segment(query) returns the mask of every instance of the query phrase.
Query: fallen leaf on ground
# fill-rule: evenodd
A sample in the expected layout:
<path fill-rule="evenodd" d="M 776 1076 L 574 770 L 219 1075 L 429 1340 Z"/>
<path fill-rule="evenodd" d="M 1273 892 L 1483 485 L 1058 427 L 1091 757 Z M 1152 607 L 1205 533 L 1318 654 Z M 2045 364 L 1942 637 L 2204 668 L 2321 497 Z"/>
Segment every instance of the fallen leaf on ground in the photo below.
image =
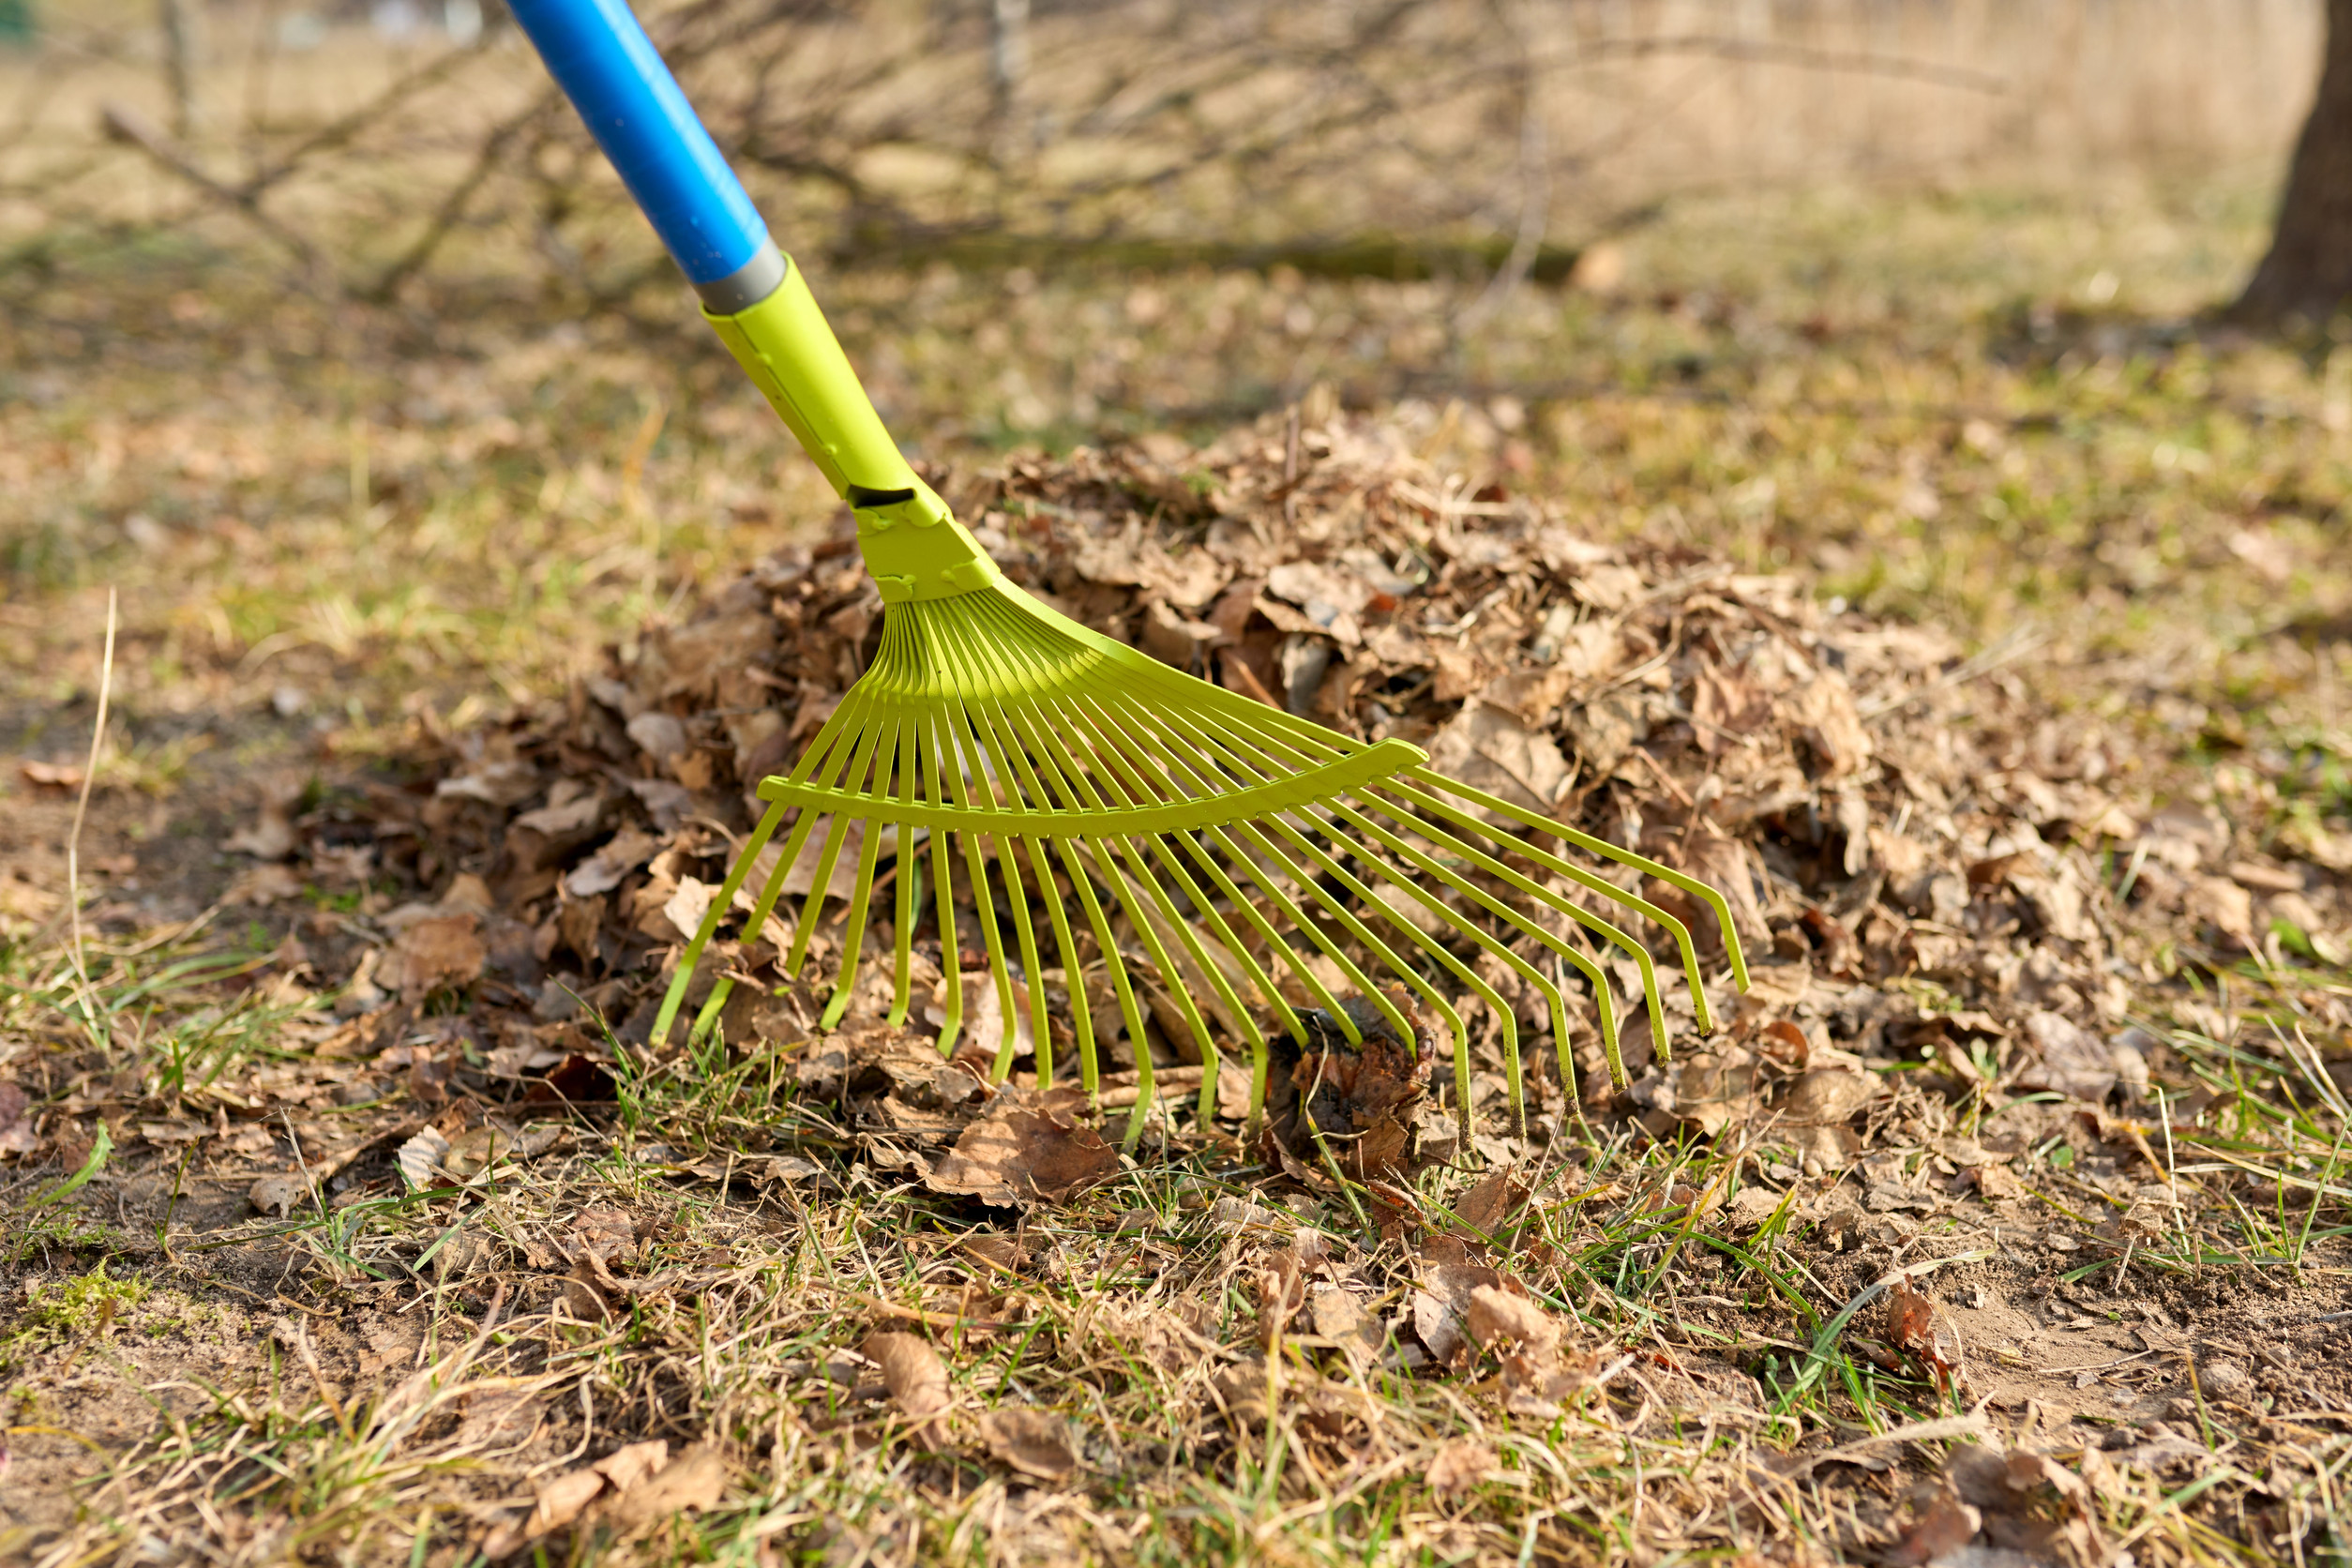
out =
<path fill-rule="evenodd" d="M 1389 988 L 1389 1001 L 1412 1027 L 1413 1039 L 1400 1038 L 1395 1027 L 1367 997 L 1348 997 L 1342 1004 L 1361 1041 L 1350 1044 L 1339 1020 L 1321 1009 L 1301 1008 L 1297 1015 L 1306 1027 L 1306 1044 L 1284 1072 L 1279 1057 L 1292 1048 L 1287 1036 L 1276 1036 L 1277 1061 L 1270 1073 L 1268 1135 L 1300 1163 L 1318 1168 L 1323 1156 L 1314 1135 L 1319 1131 L 1346 1173 L 1358 1179 L 1380 1178 L 1406 1168 L 1413 1110 L 1426 1095 L 1435 1059 L 1430 1024 L 1401 986 Z"/>
<path fill-rule="evenodd" d="M 964 1131 L 924 1184 L 942 1194 L 972 1196 L 996 1206 L 1060 1200 L 1079 1188 L 1115 1173 L 1120 1168 L 1119 1153 L 1092 1127 L 1076 1120 L 1084 1099 L 1073 1091 L 1053 1091 L 1043 1094 L 1008 1088 Z"/>
<path fill-rule="evenodd" d="M 2083 1028 L 2058 1013 L 2039 1010 L 2027 1017 L 2026 1033 L 2041 1058 L 2019 1072 L 2016 1080 L 2019 1088 L 2058 1093 L 2093 1104 L 2103 1102 L 2118 1082 L 2118 1075 L 2113 1053 L 2105 1045 Z"/>
<path fill-rule="evenodd" d="M 273 799 L 263 804 L 254 824 L 231 835 L 222 847 L 228 851 L 249 854 L 262 861 L 283 860 L 294 852 L 296 839 L 287 803 Z"/>
<path fill-rule="evenodd" d="M 378 985 L 397 990 L 404 1002 L 417 1003 L 436 989 L 465 986 L 480 976 L 488 957 L 477 916 L 470 912 L 418 919 L 399 934 L 379 961 L 374 977 Z"/>
<path fill-rule="evenodd" d="M 622 1534 L 633 1534 L 673 1515 L 716 1507 L 723 1494 L 727 1478 L 726 1465 L 716 1448 L 701 1445 L 689 1449 L 600 1505 L 601 1516 Z"/>
<path fill-rule="evenodd" d="M 33 1117 L 29 1114 L 30 1097 L 22 1087 L 13 1082 L 0 1081 L 0 1153 L 29 1153 L 38 1144 Z"/>
<path fill-rule="evenodd" d="M 451 1148 L 450 1140 L 434 1127 L 427 1126 L 400 1145 L 395 1154 L 395 1164 L 412 1191 L 445 1183 L 447 1175 L 442 1164 Z"/>
<path fill-rule="evenodd" d="M 615 1492 L 626 1492 L 643 1479 L 662 1470 L 669 1461 L 668 1442 L 663 1440 L 651 1440 L 627 1445 L 596 1462 L 592 1468 L 604 1476 Z"/>
<path fill-rule="evenodd" d="M 1828 1125 L 1847 1122 L 1879 1093 L 1880 1083 L 1872 1075 L 1840 1067 L 1825 1067 L 1806 1071 L 1797 1080 L 1780 1108 L 1787 1122 L 1801 1125 Z"/>
<path fill-rule="evenodd" d="M 1470 1338 L 1483 1348 L 1492 1348 L 1500 1341 L 1509 1339 L 1531 1349 L 1549 1349 L 1558 1344 L 1561 1331 L 1558 1322 L 1537 1304 L 1496 1287 L 1479 1286 L 1471 1291 L 1465 1322 Z"/>
<path fill-rule="evenodd" d="M 1891 1292 L 1888 1315 L 1888 1338 L 1899 1348 L 1918 1357 L 1947 1380 L 1961 1374 L 1966 1351 L 1956 1324 L 1934 1299 L 1911 1289 L 1907 1280 L 1898 1280 Z"/>
<path fill-rule="evenodd" d="M 929 1343 L 914 1334 L 892 1332 L 873 1334 L 860 1348 L 860 1352 L 880 1365 L 888 1393 L 910 1421 L 920 1425 L 935 1418 L 948 1408 L 950 1401 L 948 1376 L 943 1364 Z"/>
<path fill-rule="evenodd" d="M 1531 1188 L 1507 1165 L 1487 1172 L 1467 1189 L 1453 1206 L 1455 1214 L 1467 1226 L 1483 1234 L 1492 1235 L 1525 1203 Z"/>
<path fill-rule="evenodd" d="M 295 1207 L 307 1201 L 309 1195 L 307 1184 L 298 1176 L 279 1174 L 263 1176 L 249 1188 L 249 1200 L 257 1211 L 283 1217 L 291 1214 Z"/>
<path fill-rule="evenodd" d="M 78 764 L 51 762 L 34 760 L 23 760 L 19 766 L 20 774 L 28 784 L 40 788 L 67 791 L 78 789 L 83 780 L 83 769 Z"/>
<path fill-rule="evenodd" d="M 1063 1480 L 1076 1470 L 1078 1460 L 1069 1442 L 1067 1423 L 1045 1411 L 1010 1407 L 990 1410 L 981 1417 L 978 1429 L 996 1458 L 1024 1474 L 1046 1480 Z"/>
<path fill-rule="evenodd" d="M 1888 1554 L 1886 1560 L 1902 1568 L 1920 1568 L 1940 1560 L 1970 1545 L 1981 1527 L 1982 1515 L 1952 1492 L 1940 1489 L 1920 1509 Z"/>
<path fill-rule="evenodd" d="M 467 1391 L 460 1398 L 461 1418 L 456 1440 L 463 1447 L 477 1448 L 508 1445 L 526 1438 L 536 1425 L 542 1403 L 537 1395 L 520 1389 L 477 1388 Z"/>
<path fill-rule="evenodd" d="M 1448 1497 L 1467 1490 L 1480 1483 L 1496 1465 L 1496 1454 L 1486 1443 L 1471 1439 L 1456 1439 L 1442 1444 L 1424 1473 L 1428 1485 L 1439 1497 Z"/>
<path fill-rule="evenodd" d="M 1463 1364 L 1474 1345 L 1466 1333 L 1464 1320 L 1474 1290 L 1500 1284 L 1500 1275 L 1491 1268 L 1456 1261 L 1441 1261 L 1425 1275 L 1423 1287 L 1414 1293 L 1410 1302 L 1414 1333 L 1433 1358 L 1442 1364 Z"/>
<path fill-rule="evenodd" d="M 492 1560 L 505 1556 L 573 1522 L 604 1487 L 604 1478 L 591 1468 L 570 1471 L 538 1484 L 535 1506 L 525 1520 L 498 1526 L 482 1543 L 482 1553 Z"/>

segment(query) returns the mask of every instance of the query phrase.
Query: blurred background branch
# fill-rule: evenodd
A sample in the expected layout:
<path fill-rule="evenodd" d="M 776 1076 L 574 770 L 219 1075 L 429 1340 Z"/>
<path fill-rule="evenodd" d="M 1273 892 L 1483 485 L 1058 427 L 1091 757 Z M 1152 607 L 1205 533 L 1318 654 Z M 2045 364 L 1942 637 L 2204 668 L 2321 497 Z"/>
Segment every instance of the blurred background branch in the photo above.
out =
<path fill-rule="evenodd" d="M 815 264 L 1294 267 L 1309 275 L 1491 278 L 1496 288 L 1566 279 L 1581 248 L 1681 193 L 1839 178 L 1888 181 L 2216 165 L 2270 156 L 2292 135 L 2321 17 L 2312 0 L 1324 0 L 1291 7 L 1214 0 L 693 0 L 646 8 L 655 34 L 788 247 Z M 37 277 L 95 245 L 139 234 L 214 245 L 240 222 L 267 234 L 302 288 L 385 299 L 436 270 L 609 300 L 668 274 L 572 118 L 551 113 L 541 76 L 492 0 L 156 0 L 44 8 L 13 0 L 0 77 L 14 129 L 0 152 L 0 259 Z"/>

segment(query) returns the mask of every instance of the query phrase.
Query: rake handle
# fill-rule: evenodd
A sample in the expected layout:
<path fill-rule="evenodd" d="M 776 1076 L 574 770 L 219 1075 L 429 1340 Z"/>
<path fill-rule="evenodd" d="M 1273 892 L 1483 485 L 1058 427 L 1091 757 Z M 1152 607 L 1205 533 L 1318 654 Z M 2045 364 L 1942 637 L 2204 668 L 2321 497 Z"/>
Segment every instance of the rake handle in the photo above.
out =
<path fill-rule="evenodd" d="M 784 264 L 763 220 L 625 0 L 509 0 L 516 19 L 683 271 L 716 312 L 724 313 L 756 303 L 782 280 Z"/>
<path fill-rule="evenodd" d="M 916 475 L 888 434 L 798 270 L 777 249 L 758 212 L 625 0 L 508 0 L 517 20 L 702 300 L 706 319 L 855 515 L 862 554 L 886 602 L 952 596 L 993 584 L 998 569 L 940 498 Z"/>

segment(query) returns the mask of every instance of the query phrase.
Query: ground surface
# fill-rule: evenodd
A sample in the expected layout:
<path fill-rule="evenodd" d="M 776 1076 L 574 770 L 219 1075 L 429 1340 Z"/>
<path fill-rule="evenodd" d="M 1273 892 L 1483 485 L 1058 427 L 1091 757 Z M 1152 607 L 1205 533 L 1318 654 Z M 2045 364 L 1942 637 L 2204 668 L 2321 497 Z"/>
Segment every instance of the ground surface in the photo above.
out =
<path fill-rule="evenodd" d="M 1698 205 L 1635 240 L 1613 293 L 1520 291 L 1479 324 L 1444 330 L 1476 290 L 1218 277 L 836 279 L 853 350 L 1000 557 L 1090 625 L 1356 733 L 1414 739 L 1466 775 L 1729 888 L 1756 983 L 1735 996 L 1719 932 L 1696 918 L 1702 983 L 1727 1028 L 1704 1040 L 1666 944 L 1666 1066 L 1630 1007 L 1621 1089 L 1576 986 L 1565 1093 L 1548 1010 L 1531 988 L 1504 997 L 1528 1071 L 1528 1132 L 1512 1125 L 1500 1017 L 1466 1003 L 1479 1137 L 1462 1145 L 1446 1031 L 1394 1160 L 1333 1166 L 1249 1132 L 1246 1084 L 1212 1086 L 1172 1007 L 1103 1038 L 1104 1125 L 1036 1078 L 1037 1018 L 1017 1009 L 1010 1089 L 936 1054 L 945 951 L 917 928 L 913 1028 L 889 1026 L 886 972 L 835 1032 L 811 1027 L 830 971 L 786 985 L 756 934 L 728 932 L 722 961 L 749 979 L 713 1041 L 647 1045 L 652 1002 L 747 817 L 742 792 L 870 655 L 879 622 L 815 483 L 707 348 L 453 295 L 408 312 L 327 313 L 206 262 L 54 279 L 11 324 L 0 451 L 10 493 L 0 785 L 0 1150 L 7 1153 L 5 1551 L 30 1560 L 1637 1560 L 1686 1553 L 1899 1562 L 2322 1560 L 2345 1552 L 2348 959 L 2346 732 L 2338 710 L 2352 356 L 2327 339 L 2281 349 L 2183 324 L 2246 257 L 2254 197 L 2207 190 Z M 1100 985 L 1100 948 L 1051 966 L 1044 1033 L 1070 1082 L 1069 997 Z M 122 591 L 105 752 L 76 844 L 111 584 Z M 1121 1153 L 1141 1048 L 1165 1090 Z M 1009 1022 L 975 986 L 966 1027 L 992 1048 Z"/>

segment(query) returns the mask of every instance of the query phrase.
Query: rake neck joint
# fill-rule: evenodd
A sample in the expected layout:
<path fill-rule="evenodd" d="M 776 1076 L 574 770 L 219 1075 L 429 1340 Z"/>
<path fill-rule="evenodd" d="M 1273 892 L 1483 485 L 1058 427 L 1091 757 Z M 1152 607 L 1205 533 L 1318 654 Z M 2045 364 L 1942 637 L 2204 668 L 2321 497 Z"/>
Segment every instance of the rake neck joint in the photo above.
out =
<path fill-rule="evenodd" d="M 943 502 L 911 468 L 882 425 L 796 265 L 780 256 L 781 275 L 762 298 L 727 312 L 705 305 L 705 317 L 856 517 L 860 551 L 886 603 L 947 597 L 987 587 L 1000 580 L 998 568 Z"/>

